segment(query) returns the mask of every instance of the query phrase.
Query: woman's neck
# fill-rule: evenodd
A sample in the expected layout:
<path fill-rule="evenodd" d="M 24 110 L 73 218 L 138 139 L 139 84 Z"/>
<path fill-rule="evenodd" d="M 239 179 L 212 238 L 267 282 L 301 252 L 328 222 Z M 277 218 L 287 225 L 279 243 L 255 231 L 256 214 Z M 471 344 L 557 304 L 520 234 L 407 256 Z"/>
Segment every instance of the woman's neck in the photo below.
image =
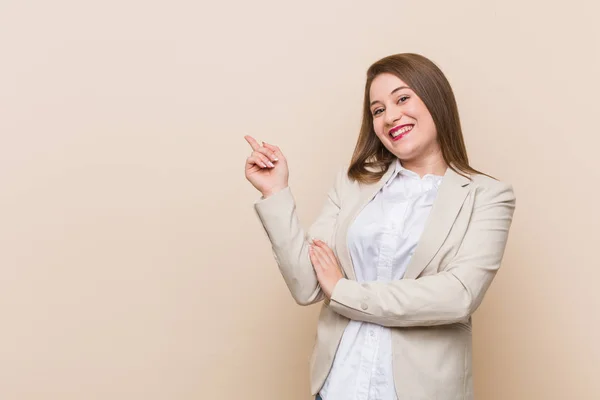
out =
<path fill-rule="evenodd" d="M 431 174 L 441 176 L 445 175 L 448 166 L 442 157 L 432 160 L 431 159 L 427 160 L 405 161 L 401 160 L 402 166 L 407 169 L 416 173 L 422 178 L 425 174 Z"/>

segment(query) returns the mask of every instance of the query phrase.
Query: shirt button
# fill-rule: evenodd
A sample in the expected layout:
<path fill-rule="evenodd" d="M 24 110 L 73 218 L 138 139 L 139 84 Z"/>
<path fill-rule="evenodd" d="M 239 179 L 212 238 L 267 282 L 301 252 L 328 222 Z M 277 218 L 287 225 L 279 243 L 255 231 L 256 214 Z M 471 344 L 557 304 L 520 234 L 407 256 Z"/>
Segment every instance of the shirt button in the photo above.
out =
<path fill-rule="evenodd" d="M 370 336 L 373 337 L 375 336 L 375 333 L 373 331 L 369 331 Z"/>
<path fill-rule="evenodd" d="M 362 302 L 361 307 L 363 310 L 367 310 L 368 306 L 366 303 L 363 303 Z"/>

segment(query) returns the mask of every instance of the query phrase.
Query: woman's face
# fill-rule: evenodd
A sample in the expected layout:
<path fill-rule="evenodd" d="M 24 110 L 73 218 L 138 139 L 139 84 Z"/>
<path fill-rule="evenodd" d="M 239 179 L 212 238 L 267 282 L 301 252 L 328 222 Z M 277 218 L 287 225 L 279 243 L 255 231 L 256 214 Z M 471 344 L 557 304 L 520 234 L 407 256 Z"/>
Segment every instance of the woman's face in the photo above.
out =
<path fill-rule="evenodd" d="M 370 98 L 370 108 L 373 119 L 373 126 L 376 134 L 386 148 L 401 160 L 414 163 L 428 162 L 435 161 L 426 159 L 441 157 L 435 124 L 427 108 L 420 98 L 400 79 L 394 75 L 387 73 L 382 73 L 374 78 L 371 85 L 369 94 Z"/>

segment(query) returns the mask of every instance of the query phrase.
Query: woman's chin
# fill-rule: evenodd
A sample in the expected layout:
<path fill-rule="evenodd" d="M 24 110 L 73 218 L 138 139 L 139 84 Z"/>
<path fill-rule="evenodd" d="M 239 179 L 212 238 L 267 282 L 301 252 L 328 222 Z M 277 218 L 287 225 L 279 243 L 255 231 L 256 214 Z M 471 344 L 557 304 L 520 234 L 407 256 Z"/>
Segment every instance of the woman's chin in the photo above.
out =
<path fill-rule="evenodd" d="M 401 159 L 410 159 L 414 157 L 414 151 L 413 146 L 411 146 L 406 143 L 407 144 L 397 144 L 389 149 L 395 156 Z"/>

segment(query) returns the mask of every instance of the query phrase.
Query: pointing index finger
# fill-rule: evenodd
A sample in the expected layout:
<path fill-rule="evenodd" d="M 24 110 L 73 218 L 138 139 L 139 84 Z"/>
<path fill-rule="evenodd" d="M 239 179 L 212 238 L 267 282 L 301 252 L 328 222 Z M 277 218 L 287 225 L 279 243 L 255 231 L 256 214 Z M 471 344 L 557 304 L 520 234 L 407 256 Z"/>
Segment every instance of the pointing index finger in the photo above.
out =
<path fill-rule="evenodd" d="M 245 135 L 244 137 L 247 142 L 249 143 L 253 150 L 257 150 L 261 147 L 258 143 L 253 137 L 249 135 Z"/>

